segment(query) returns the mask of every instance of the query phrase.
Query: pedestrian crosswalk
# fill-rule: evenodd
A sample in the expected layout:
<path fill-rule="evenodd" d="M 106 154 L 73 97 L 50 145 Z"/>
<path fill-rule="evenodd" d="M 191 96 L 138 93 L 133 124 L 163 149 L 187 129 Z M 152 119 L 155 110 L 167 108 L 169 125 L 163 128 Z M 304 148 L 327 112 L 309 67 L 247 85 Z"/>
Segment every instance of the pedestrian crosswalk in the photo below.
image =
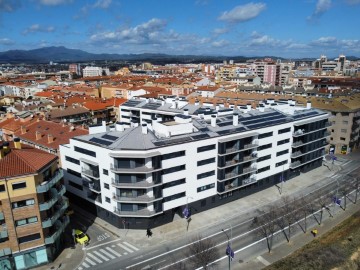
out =
<path fill-rule="evenodd" d="M 83 270 L 95 267 L 97 265 L 107 261 L 116 259 L 128 254 L 133 253 L 139 250 L 138 248 L 131 244 L 126 242 L 122 242 L 120 243 L 113 243 L 108 245 L 110 246 L 102 246 L 92 250 L 87 251 L 86 254 L 85 258 L 82 263 L 77 269 L 78 270 Z"/>

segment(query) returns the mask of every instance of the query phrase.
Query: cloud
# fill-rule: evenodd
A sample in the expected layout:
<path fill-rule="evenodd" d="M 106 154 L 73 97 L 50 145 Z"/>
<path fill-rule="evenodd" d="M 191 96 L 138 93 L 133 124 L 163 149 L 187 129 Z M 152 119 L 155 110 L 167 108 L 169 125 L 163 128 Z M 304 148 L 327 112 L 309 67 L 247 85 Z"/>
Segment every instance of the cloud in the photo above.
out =
<path fill-rule="evenodd" d="M 329 37 L 321 37 L 318 39 L 310 42 L 309 45 L 316 46 L 328 47 L 332 46 L 336 46 L 338 43 L 338 41 L 336 37 L 331 37 L 331 36 Z"/>
<path fill-rule="evenodd" d="M 255 31 L 251 34 L 251 39 L 249 43 L 249 46 L 258 46 L 277 47 L 284 47 L 289 45 L 290 43 L 290 41 L 284 41 L 273 38 L 272 37 L 267 35 L 263 35 Z"/>
<path fill-rule="evenodd" d="M 244 22 L 252 19 L 256 17 L 263 11 L 267 8 L 265 3 L 254 3 L 252 2 L 244 5 L 237 6 L 231 10 L 223 12 L 221 16 L 218 17 L 218 20 L 225 21 L 231 23 L 235 23 Z"/>
<path fill-rule="evenodd" d="M 228 45 L 229 43 L 228 41 L 224 40 L 218 40 L 220 41 L 215 41 L 211 43 L 212 46 L 217 48 L 222 47 L 224 47 Z"/>
<path fill-rule="evenodd" d="M 212 33 L 214 36 L 218 36 L 229 32 L 230 31 L 229 28 L 215 28 L 212 32 Z"/>
<path fill-rule="evenodd" d="M 39 0 L 40 4 L 48 6 L 55 6 L 59 5 L 68 4 L 73 2 L 73 0 Z"/>
<path fill-rule="evenodd" d="M 360 4 L 360 0 L 345 0 L 345 3 L 349 5 L 355 5 Z"/>
<path fill-rule="evenodd" d="M 307 18 L 309 20 L 313 20 L 318 18 L 331 8 L 332 3 L 331 0 L 318 0 L 316 6 L 316 7 L 312 15 Z"/>
<path fill-rule="evenodd" d="M 299 43 L 293 43 L 289 44 L 286 48 L 289 49 L 308 49 L 312 47 L 307 44 Z"/>
<path fill-rule="evenodd" d="M 0 13 L 3 12 L 12 12 L 21 7 L 21 1 L 19 0 L 0 0 Z"/>
<path fill-rule="evenodd" d="M 0 45 L 14 45 L 15 43 L 14 41 L 7 38 L 0 38 Z"/>
<path fill-rule="evenodd" d="M 45 27 L 41 26 L 38 24 L 34 24 L 32 25 L 23 31 L 24 36 L 25 35 L 30 33 L 41 32 L 46 33 L 50 33 L 55 31 L 55 28 L 52 26 Z"/>
<path fill-rule="evenodd" d="M 111 5 L 112 1 L 113 0 L 98 0 L 93 6 L 93 8 L 97 8 L 106 9 Z"/>

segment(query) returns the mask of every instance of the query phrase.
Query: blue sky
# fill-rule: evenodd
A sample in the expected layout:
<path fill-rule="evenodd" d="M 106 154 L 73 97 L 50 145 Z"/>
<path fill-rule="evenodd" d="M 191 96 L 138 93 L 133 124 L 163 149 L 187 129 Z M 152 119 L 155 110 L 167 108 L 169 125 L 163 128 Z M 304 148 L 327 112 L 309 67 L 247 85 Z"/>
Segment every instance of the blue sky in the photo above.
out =
<path fill-rule="evenodd" d="M 178 1 L 168 0 L 15 0 L 0 0 L 0 52 L 15 49 L 31 49 L 50 46 L 64 46 L 68 48 L 79 49 L 94 53 L 161 53 L 174 54 L 263 56 L 268 55 L 291 58 L 302 57 L 318 57 L 323 54 L 333 58 L 340 54 L 360 56 L 360 0 L 273 0 L 251 1 L 209 0 L 182 0 Z"/>

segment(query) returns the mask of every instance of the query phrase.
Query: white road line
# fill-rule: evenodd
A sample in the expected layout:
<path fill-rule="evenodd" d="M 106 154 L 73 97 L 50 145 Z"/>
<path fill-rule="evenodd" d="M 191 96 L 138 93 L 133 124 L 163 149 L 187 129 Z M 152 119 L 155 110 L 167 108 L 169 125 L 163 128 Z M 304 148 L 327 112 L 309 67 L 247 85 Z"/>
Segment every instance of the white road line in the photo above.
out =
<path fill-rule="evenodd" d="M 102 246 L 107 245 L 107 244 L 119 241 L 121 241 L 120 237 L 119 239 L 117 239 L 110 241 L 104 243 L 89 247 L 90 248 L 86 248 L 84 249 L 89 250 Z"/>
<path fill-rule="evenodd" d="M 87 257 L 86 256 L 85 261 L 86 261 L 92 265 L 93 265 L 93 266 L 97 264 L 91 260 Z"/>
<path fill-rule="evenodd" d="M 102 263 L 102 261 L 92 254 L 91 253 L 87 253 L 88 257 L 89 256 L 99 263 Z"/>
<path fill-rule="evenodd" d="M 266 266 L 270 265 L 271 263 L 266 260 L 266 259 L 261 256 L 258 256 L 257 259 Z"/>
<path fill-rule="evenodd" d="M 83 268 L 82 267 L 78 267 L 78 270 L 83 270 Z"/>
<path fill-rule="evenodd" d="M 109 253 L 105 250 L 103 249 L 98 250 L 107 256 L 111 258 L 109 259 L 115 259 L 116 257 Z"/>
<path fill-rule="evenodd" d="M 117 244 L 117 245 L 129 252 L 131 253 L 135 252 L 129 248 L 125 246 L 120 243 Z"/>
<path fill-rule="evenodd" d="M 97 256 L 106 261 L 109 261 L 109 259 L 97 251 L 93 251 L 93 254 L 94 252 Z"/>
<path fill-rule="evenodd" d="M 107 250 L 112 253 L 118 257 L 119 257 L 123 256 L 111 248 L 110 247 L 106 247 Z"/>
<path fill-rule="evenodd" d="M 83 261 L 82 266 L 84 266 L 86 268 L 90 268 L 90 266 L 84 262 Z"/>
<path fill-rule="evenodd" d="M 129 243 L 125 242 L 122 243 L 137 251 L 139 250 L 139 249 Z"/>

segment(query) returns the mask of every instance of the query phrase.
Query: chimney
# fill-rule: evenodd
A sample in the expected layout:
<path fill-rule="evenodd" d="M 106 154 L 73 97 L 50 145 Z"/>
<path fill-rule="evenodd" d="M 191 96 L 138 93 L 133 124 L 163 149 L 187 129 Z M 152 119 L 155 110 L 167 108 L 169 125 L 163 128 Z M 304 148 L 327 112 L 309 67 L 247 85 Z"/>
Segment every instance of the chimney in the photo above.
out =
<path fill-rule="evenodd" d="M 234 126 L 238 126 L 238 114 L 234 113 L 233 116 L 233 124 Z"/>
<path fill-rule="evenodd" d="M 76 129 L 75 128 L 73 125 L 72 125 L 70 125 L 69 130 L 70 132 Z"/>
<path fill-rule="evenodd" d="M 147 134 L 148 132 L 147 128 L 147 124 L 145 123 L 143 123 L 142 126 L 142 134 Z"/>
<path fill-rule="evenodd" d="M 260 106 L 259 109 L 260 112 L 264 112 L 265 107 L 264 106 Z"/>
<path fill-rule="evenodd" d="M 10 152 L 9 141 L 8 143 L 7 141 L 3 143 L 3 150 L 4 154 L 8 154 L 6 153 Z"/>
<path fill-rule="evenodd" d="M 211 125 L 212 127 L 216 127 L 216 115 L 211 115 Z"/>
<path fill-rule="evenodd" d="M 197 98 L 195 101 L 195 106 L 199 106 L 199 100 Z"/>
<path fill-rule="evenodd" d="M 25 134 L 27 130 L 26 131 L 26 127 L 22 125 L 21 128 L 21 134 Z"/>
<path fill-rule="evenodd" d="M 116 130 L 122 132 L 124 131 L 124 126 L 122 122 L 116 122 Z"/>
<path fill-rule="evenodd" d="M 21 147 L 20 138 L 14 138 L 14 145 L 16 149 L 21 149 Z"/>
<path fill-rule="evenodd" d="M 3 147 L 3 145 L 0 145 L 0 159 L 3 159 L 5 155 Z"/>
<path fill-rule="evenodd" d="M 251 110 L 251 104 L 247 104 L 246 107 L 247 105 L 247 110 Z"/>
<path fill-rule="evenodd" d="M 35 133 L 36 137 L 36 141 L 37 140 L 41 139 L 41 135 L 40 131 L 36 131 L 36 135 Z"/>
<path fill-rule="evenodd" d="M 189 115 L 188 109 L 184 109 L 184 115 Z"/>
<path fill-rule="evenodd" d="M 216 104 L 216 111 L 219 111 L 220 108 L 219 104 Z"/>
<path fill-rule="evenodd" d="M 48 142 L 49 144 L 53 142 L 54 140 L 54 139 L 52 134 L 48 134 Z"/>
<path fill-rule="evenodd" d="M 306 107 L 307 109 L 311 109 L 312 106 L 311 101 L 308 101 Z"/>

